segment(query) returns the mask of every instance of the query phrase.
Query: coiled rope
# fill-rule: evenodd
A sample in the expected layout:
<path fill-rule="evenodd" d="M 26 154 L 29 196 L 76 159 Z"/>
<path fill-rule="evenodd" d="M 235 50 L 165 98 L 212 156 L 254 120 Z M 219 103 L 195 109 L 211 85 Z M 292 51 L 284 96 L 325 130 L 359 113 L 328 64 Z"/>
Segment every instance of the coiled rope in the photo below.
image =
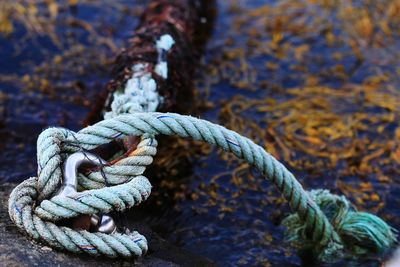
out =
<path fill-rule="evenodd" d="M 320 261 L 331 261 L 343 257 L 360 257 L 382 252 L 391 247 L 396 240 L 394 230 L 378 217 L 368 213 L 356 211 L 344 197 L 331 194 L 325 190 L 305 191 L 290 171 L 261 147 L 255 144 L 251 140 L 221 126 L 204 120 L 172 113 L 154 113 L 150 112 L 116 116 L 85 128 L 77 133 L 64 129 L 56 128 L 49 128 L 40 135 L 38 141 L 38 177 L 33 177 L 24 181 L 13 190 L 9 202 L 9 213 L 11 218 L 20 229 L 31 237 L 55 247 L 73 252 L 84 252 L 94 255 L 105 255 L 111 257 L 123 256 L 127 257 L 143 255 L 147 249 L 145 238 L 136 232 L 128 235 L 122 234 L 114 234 L 90 233 L 86 231 L 76 231 L 66 227 L 57 226 L 54 222 L 84 214 L 105 213 L 113 210 L 121 212 L 145 200 L 150 194 L 151 186 L 148 180 L 140 175 L 146 165 L 150 164 L 150 157 L 154 154 L 149 153 L 155 141 L 153 136 L 161 134 L 178 136 L 203 141 L 232 153 L 258 169 L 264 176 L 272 182 L 290 204 L 294 213 L 284 220 L 287 230 L 287 237 L 302 249 L 311 250 Z M 139 152 L 117 169 L 107 167 L 106 175 L 114 178 L 113 186 L 103 188 L 104 184 L 99 175 L 92 179 L 95 185 L 81 177 L 80 184 L 88 190 L 69 196 L 55 196 L 61 182 L 61 166 L 67 155 L 81 149 L 92 149 L 98 146 L 126 136 L 142 136 L 142 141 L 137 150 Z"/>

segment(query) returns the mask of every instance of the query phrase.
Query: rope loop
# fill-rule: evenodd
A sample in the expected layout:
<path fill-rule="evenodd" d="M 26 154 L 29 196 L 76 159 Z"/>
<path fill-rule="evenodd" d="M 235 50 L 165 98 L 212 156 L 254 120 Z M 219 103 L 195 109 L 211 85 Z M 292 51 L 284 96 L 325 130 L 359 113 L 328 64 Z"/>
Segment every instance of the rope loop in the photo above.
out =
<path fill-rule="evenodd" d="M 58 195 L 62 182 L 62 166 L 67 157 L 77 151 L 86 151 L 100 144 L 91 142 L 87 143 L 78 141 L 78 134 L 63 128 L 48 128 L 40 134 L 37 144 L 38 148 L 38 177 L 29 178 L 23 182 L 12 191 L 9 201 L 9 213 L 11 218 L 20 229 L 32 238 L 45 243 L 55 248 L 67 250 L 71 252 L 83 252 L 93 255 L 102 255 L 114 258 L 119 256 L 126 257 L 142 256 L 147 250 L 147 239 L 135 231 L 128 234 L 106 234 L 98 232 L 93 233 L 83 230 L 74 230 L 66 226 L 59 227 L 56 222 L 84 215 L 103 214 L 113 211 L 122 212 L 139 204 L 148 198 L 151 192 L 151 185 L 147 178 L 141 175 L 152 162 L 157 150 L 157 142 L 153 136 L 144 134 L 135 150 L 125 157 L 117 161 L 112 165 L 108 165 L 88 174 L 79 173 L 78 181 L 80 186 L 85 190 L 72 195 Z"/>

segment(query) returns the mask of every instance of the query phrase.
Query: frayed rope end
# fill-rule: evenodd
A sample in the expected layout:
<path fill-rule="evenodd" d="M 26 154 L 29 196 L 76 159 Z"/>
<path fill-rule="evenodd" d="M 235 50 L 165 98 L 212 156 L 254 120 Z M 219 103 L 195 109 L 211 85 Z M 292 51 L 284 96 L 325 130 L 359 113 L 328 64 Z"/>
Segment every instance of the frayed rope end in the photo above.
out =
<path fill-rule="evenodd" d="M 322 245 L 317 241 L 311 240 L 307 231 L 307 227 L 297 214 L 293 214 L 284 219 L 282 224 L 287 227 L 287 231 L 285 235 L 287 241 L 292 242 L 300 251 L 311 251 L 318 260 L 324 262 L 333 262 L 345 258 L 355 259 L 361 257 L 368 257 L 385 252 L 391 248 L 396 242 L 397 238 L 397 231 L 377 216 L 364 212 L 358 212 L 349 202 L 345 197 L 332 194 L 326 190 L 313 190 L 309 192 L 311 197 L 325 214 L 334 228 L 339 237 L 339 240 L 333 240 L 326 245 Z"/>

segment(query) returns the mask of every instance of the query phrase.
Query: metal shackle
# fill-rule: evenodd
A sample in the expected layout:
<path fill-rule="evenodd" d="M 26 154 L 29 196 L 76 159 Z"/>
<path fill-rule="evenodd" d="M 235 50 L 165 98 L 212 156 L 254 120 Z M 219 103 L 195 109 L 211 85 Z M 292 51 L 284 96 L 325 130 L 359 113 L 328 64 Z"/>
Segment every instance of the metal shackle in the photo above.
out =
<path fill-rule="evenodd" d="M 65 162 L 63 166 L 63 183 L 59 191 L 59 195 L 69 196 L 73 195 L 77 193 L 77 175 L 79 166 L 84 163 L 99 166 L 106 164 L 108 163 L 96 155 L 88 152 L 77 152 L 70 155 Z M 116 230 L 116 225 L 114 221 L 110 216 L 106 215 L 99 215 L 93 214 L 90 219 L 91 227 L 102 233 L 114 233 Z"/>
<path fill-rule="evenodd" d="M 111 234 L 116 232 L 116 225 L 113 219 L 109 216 L 104 214 L 99 216 L 100 215 L 93 214 L 91 217 L 91 226 L 97 229 L 98 232 L 106 233 Z"/>

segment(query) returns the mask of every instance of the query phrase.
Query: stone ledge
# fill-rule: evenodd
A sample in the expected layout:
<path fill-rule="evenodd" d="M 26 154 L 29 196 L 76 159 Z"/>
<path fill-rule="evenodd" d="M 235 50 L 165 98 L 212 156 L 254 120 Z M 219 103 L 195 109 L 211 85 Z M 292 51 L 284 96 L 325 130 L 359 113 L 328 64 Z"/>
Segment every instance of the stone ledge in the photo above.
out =
<path fill-rule="evenodd" d="M 140 225 L 140 223 L 135 223 L 135 227 L 148 238 L 150 249 L 149 253 L 141 259 L 131 260 L 114 260 L 103 258 L 92 258 L 88 256 L 59 252 L 28 239 L 17 231 L 17 227 L 13 225 L 8 215 L 7 206 L 9 194 L 16 185 L 8 183 L 0 185 L 0 261 L 2 266 L 12 267 L 17 266 L 49 266 L 72 267 L 83 266 L 87 267 L 118 266 L 149 266 L 153 267 L 162 266 L 172 267 L 179 266 L 217 266 L 208 259 L 172 245 L 158 236 L 144 225 Z"/>

